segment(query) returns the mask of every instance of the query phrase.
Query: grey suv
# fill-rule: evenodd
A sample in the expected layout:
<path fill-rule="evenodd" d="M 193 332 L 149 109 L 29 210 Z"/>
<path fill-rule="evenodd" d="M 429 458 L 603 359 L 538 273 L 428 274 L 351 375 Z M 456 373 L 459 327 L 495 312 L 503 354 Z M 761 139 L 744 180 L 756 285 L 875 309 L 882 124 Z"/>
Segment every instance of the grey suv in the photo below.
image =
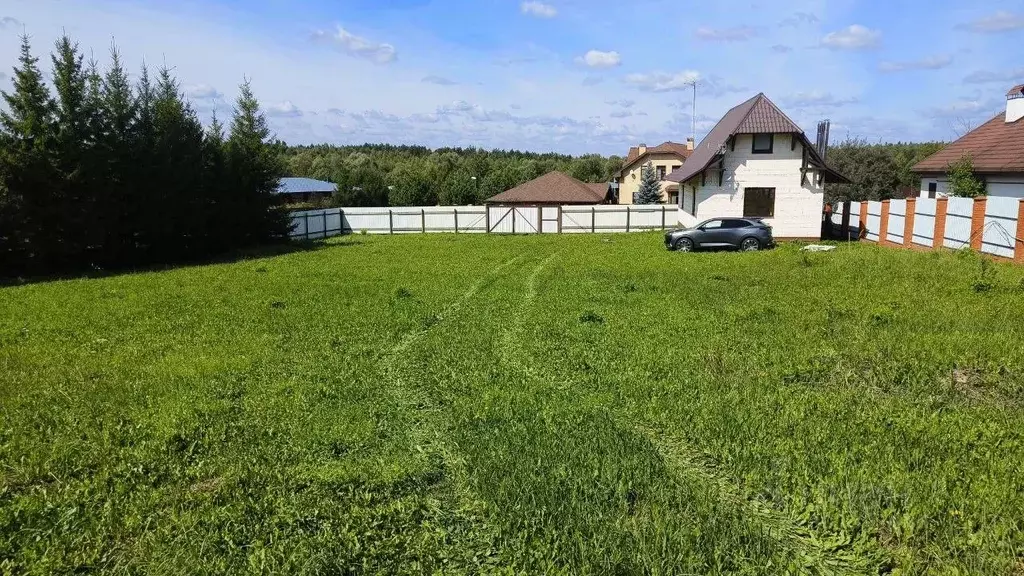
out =
<path fill-rule="evenodd" d="M 700 248 L 730 248 L 746 251 L 755 251 L 775 245 L 771 227 L 758 218 L 713 218 L 705 221 L 692 228 L 675 229 L 665 233 L 665 244 L 668 249 L 688 252 Z"/>

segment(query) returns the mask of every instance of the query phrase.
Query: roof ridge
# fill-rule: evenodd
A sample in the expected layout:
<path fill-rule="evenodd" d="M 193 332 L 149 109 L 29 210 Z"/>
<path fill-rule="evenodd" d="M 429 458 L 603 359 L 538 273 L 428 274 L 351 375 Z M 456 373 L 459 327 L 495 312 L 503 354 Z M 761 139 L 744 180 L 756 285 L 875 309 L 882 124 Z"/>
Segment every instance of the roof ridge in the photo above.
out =
<path fill-rule="evenodd" d="M 767 99 L 763 92 L 760 92 L 752 98 L 737 106 L 738 107 L 745 105 L 747 102 L 751 102 L 752 99 L 754 101 L 747 110 L 743 117 L 736 123 L 736 127 L 742 126 L 745 121 L 747 120 L 759 101 L 762 99 Z M 735 128 L 732 132 L 735 133 Z"/>

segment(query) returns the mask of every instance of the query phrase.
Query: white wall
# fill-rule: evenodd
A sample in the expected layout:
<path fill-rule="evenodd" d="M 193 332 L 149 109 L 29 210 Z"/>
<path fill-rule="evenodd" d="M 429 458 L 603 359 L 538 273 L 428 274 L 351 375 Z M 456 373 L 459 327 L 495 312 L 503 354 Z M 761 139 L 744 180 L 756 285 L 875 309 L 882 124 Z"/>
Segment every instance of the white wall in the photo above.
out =
<path fill-rule="evenodd" d="M 1024 198 L 1024 173 L 1014 175 L 983 175 L 986 183 L 986 195 L 995 196 L 1015 198 Z M 922 177 L 919 197 L 927 198 L 929 183 L 937 183 L 937 197 L 947 196 L 949 192 L 949 181 L 945 175 L 926 175 Z"/>
<path fill-rule="evenodd" d="M 818 238 L 821 232 L 821 217 L 824 200 L 824 187 L 816 184 L 814 175 L 809 172 L 805 184 L 801 187 L 802 144 L 797 142 L 795 149 L 791 150 L 791 134 L 775 134 L 773 154 L 752 154 L 752 135 L 737 135 L 734 151 L 727 150 L 724 163 L 725 171 L 722 186 L 718 184 L 718 170 L 712 169 L 707 170 L 705 184 L 701 186 L 699 176 L 686 185 L 680 199 L 680 206 L 689 218 L 700 221 L 716 217 L 743 216 L 743 189 L 750 187 L 776 188 L 774 217 L 764 220 L 771 225 L 775 236 L 779 238 L 807 237 Z M 696 215 L 691 208 L 694 185 L 696 185 Z"/>

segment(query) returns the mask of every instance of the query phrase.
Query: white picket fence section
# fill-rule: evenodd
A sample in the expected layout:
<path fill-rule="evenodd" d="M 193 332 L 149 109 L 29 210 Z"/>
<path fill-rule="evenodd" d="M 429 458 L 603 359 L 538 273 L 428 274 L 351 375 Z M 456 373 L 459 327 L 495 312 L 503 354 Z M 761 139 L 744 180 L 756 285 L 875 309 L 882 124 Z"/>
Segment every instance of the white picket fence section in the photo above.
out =
<path fill-rule="evenodd" d="M 918 245 L 930 247 L 934 247 L 934 242 L 936 214 L 937 203 L 935 199 L 919 198 L 916 202 L 914 217 L 912 238 L 912 242 Z"/>
<path fill-rule="evenodd" d="M 970 246 L 971 226 L 974 200 L 970 198 L 949 197 L 947 208 L 947 215 L 943 245 L 949 248 L 958 249 Z"/>
<path fill-rule="evenodd" d="M 455 206 L 421 207 L 337 208 L 291 212 L 292 226 L 290 234 L 292 238 L 317 239 L 363 231 L 372 234 L 428 233 L 432 232 L 524 234 L 549 233 L 597 233 L 628 232 L 672 228 L 679 224 L 679 209 L 672 205 L 610 205 L 588 206 L 566 205 L 562 206 Z"/>
<path fill-rule="evenodd" d="M 994 197 L 987 197 L 985 220 L 983 231 L 981 251 L 1000 256 L 1012 258 L 1014 253 L 1018 213 L 1020 200 L 1016 198 Z"/>

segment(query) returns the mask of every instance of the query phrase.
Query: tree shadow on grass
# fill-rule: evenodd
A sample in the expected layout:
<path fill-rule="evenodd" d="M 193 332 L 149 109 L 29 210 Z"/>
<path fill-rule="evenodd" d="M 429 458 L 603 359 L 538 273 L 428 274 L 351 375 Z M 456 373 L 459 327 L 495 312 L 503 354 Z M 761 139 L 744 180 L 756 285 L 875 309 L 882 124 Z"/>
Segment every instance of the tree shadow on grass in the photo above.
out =
<path fill-rule="evenodd" d="M 225 264 L 276 257 L 301 252 L 312 252 L 360 245 L 364 242 L 357 240 L 349 240 L 327 243 L 322 239 L 317 240 L 293 240 L 289 242 L 277 242 L 254 247 L 233 250 L 225 253 L 197 258 L 186 258 L 172 262 L 105 269 L 98 269 L 23 276 L 4 276 L 0 270 L 0 287 L 21 286 L 60 280 L 85 279 L 96 279 L 136 273 L 153 272 L 218 264 Z"/>

